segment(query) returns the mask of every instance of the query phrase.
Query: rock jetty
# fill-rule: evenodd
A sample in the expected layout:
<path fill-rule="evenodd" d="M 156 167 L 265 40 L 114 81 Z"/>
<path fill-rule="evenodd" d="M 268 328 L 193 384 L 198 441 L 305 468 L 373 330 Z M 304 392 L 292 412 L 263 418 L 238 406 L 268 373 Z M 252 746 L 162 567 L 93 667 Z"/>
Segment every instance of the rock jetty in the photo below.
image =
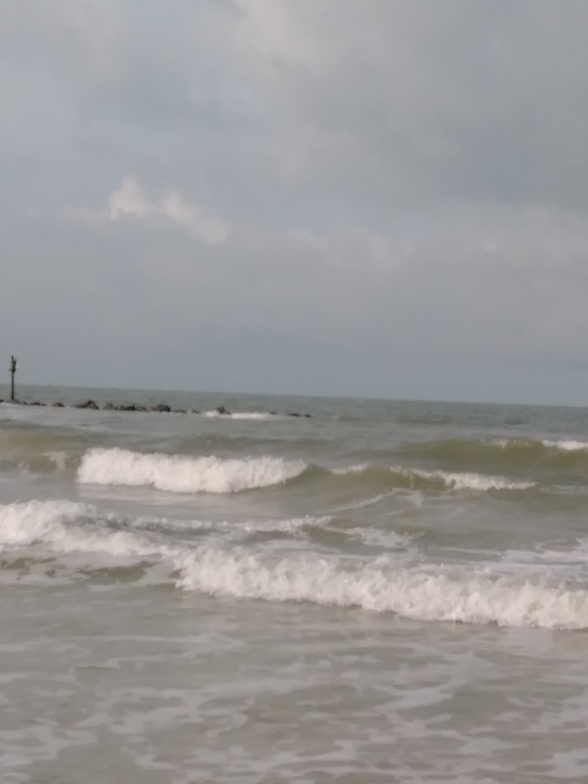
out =
<path fill-rule="evenodd" d="M 6 401 L 0 399 L 0 403 L 9 402 L 15 405 L 37 407 L 72 408 L 87 410 L 106 411 L 166 413 L 185 414 L 199 414 L 200 410 L 173 409 L 168 404 L 160 403 L 150 407 L 138 404 L 114 404 L 108 401 L 101 406 L 91 399 L 75 404 L 67 404 L 60 401 L 49 403 L 37 401 L 31 402 L 22 400 Z M 220 416 L 230 417 L 231 413 L 223 404 L 215 407 L 213 411 Z M 282 416 L 294 418 L 311 418 L 310 413 L 288 412 Z M 279 416 L 278 412 L 272 411 L 267 414 L 274 416 Z"/>

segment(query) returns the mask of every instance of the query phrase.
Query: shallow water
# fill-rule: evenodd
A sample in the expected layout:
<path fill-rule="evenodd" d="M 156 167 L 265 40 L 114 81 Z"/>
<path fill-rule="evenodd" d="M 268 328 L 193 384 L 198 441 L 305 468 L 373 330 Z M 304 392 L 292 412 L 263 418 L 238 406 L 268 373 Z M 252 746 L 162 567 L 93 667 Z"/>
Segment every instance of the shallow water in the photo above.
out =
<path fill-rule="evenodd" d="M 133 413 L 0 405 L 0 762 L 1 782 L 360 782 L 531 782 L 584 781 L 588 775 L 586 631 L 588 627 L 588 411 L 583 409 L 224 396 L 30 388 L 20 393 L 30 401 L 165 402 L 200 414 Z M 232 416 L 214 416 L 217 404 L 226 405 Z"/>

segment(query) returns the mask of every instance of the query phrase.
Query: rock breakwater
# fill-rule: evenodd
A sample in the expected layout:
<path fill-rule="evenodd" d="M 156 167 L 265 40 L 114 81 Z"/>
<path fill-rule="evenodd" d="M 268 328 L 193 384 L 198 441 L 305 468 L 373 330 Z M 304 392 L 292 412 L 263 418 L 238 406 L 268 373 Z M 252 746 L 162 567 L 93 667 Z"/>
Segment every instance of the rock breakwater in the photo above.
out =
<path fill-rule="evenodd" d="M 0 403 L 7 403 L 18 406 L 64 408 L 71 408 L 87 410 L 121 412 L 163 413 L 184 414 L 190 414 L 197 415 L 202 413 L 197 409 L 185 409 L 173 408 L 168 404 L 161 402 L 151 406 L 131 403 L 121 404 L 116 404 L 109 402 L 100 405 L 92 399 L 73 404 L 65 403 L 61 401 L 49 402 L 19 400 L 7 401 L 0 399 Z M 234 414 L 223 405 L 219 405 L 209 412 L 201 412 L 208 416 L 231 417 L 245 418 L 243 414 Z M 290 412 L 282 414 L 272 411 L 258 415 L 262 417 L 281 416 L 295 418 L 311 418 L 310 413 Z"/>

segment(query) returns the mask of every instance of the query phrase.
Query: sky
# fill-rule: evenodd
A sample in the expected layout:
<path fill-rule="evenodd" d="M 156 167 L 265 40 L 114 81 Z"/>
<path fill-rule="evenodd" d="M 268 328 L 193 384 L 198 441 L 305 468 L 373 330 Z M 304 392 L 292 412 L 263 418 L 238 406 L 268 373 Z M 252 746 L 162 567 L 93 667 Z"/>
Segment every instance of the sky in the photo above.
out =
<path fill-rule="evenodd" d="M 588 405 L 588 4 L 583 0 L 85 0 L 2 0 L 0 7 L 0 355 L 17 354 L 21 383 L 497 402 Z"/>

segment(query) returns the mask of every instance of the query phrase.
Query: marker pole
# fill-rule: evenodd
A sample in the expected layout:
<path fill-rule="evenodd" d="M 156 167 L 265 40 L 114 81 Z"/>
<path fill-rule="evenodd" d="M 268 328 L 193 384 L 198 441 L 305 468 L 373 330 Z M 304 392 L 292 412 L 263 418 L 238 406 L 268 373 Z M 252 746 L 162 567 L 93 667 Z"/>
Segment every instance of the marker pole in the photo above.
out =
<path fill-rule="evenodd" d="M 11 379 L 11 402 L 15 402 L 15 375 L 17 368 L 17 360 L 15 356 L 11 354 L 11 363 L 10 367 Z"/>

